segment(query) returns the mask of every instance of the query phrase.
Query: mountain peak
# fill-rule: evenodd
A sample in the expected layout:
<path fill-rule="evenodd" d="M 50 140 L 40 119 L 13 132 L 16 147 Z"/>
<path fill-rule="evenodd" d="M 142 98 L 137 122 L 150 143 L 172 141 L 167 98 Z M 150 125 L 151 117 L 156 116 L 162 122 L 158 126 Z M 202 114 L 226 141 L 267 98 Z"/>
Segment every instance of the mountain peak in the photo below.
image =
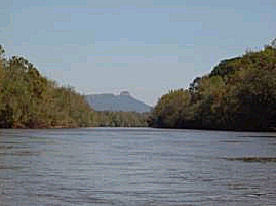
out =
<path fill-rule="evenodd" d="M 96 111 L 114 111 L 135 112 L 140 112 L 138 113 L 149 112 L 151 109 L 151 107 L 147 105 L 143 102 L 139 100 L 132 97 L 128 91 L 121 91 L 119 95 L 109 94 L 96 94 L 86 95 L 85 98 L 88 104 Z"/>
<path fill-rule="evenodd" d="M 121 93 L 120 91 L 120 96 L 131 96 L 129 92 L 127 91 L 122 91 Z"/>

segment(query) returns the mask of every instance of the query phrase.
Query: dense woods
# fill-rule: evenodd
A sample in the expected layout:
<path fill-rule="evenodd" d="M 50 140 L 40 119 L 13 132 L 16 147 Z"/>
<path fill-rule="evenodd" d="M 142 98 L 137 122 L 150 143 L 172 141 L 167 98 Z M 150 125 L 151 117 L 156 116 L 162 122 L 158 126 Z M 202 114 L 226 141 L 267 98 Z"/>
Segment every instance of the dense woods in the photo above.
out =
<path fill-rule="evenodd" d="M 47 79 L 41 75 L 36 67 L 23 57 L 19 57 L 5 58 L 4 50 L 2 46 L 0 46 L 0 128 L 45 128 L 68 127 L 101 126 L 147 126 L 146 116 L 141 114 L 126 112 L 95 112 L 89 107 L 83 96 L 79 94 L 69 87 L 60 87 L 54 82 Z"/>
<path fill-rule="evenodd" d="M 94 112 L 85 101 L 84 97 L 69 87 L 62 87 L 42 76 L 36 67 L 23 57 L 17 57 L 5 58 L 4 50 L 0 45 L 0 128 L 42 128 L 96 126 L 123 127 L 138 127 L 147 126 L 165 128 L 223 129 L 228 130 L 276 130 L 276 39 L 271 44 L 259 51 L 248 51 L 243 56 L 225 60 L 213 68 L 209 74 L 196 78 L 187 89 L 172 90 L 161 97 L 150 115 L 131 112 Z"/>
<path fill-rule="evenodd" d="M 0 128 L 37 128 L 60 127 L 70 127 L 87 126 L 91 125 L 93 113 L 80 94 L 76 93 L 72 88 L 66 87 L 58 87 L 56 83 L 47 79 L 40 74 L 37 68 L 24 58 L 14 56 L 8 59 L 4 57 L 4 50 L 1 46 L 0 69 Z"/>
<path fill-rule="evenodd" d="M 246 52 L 243 56 L 221 61 L 219 65 L 215 66 L 210 73 L 202 77 L 196 78 L 190 85 L 188 89 L 173 90 L 161 97 L 149 118 L 149 125 L 153 127 L 176 128 L 216 129 L 235 130 L 276 130 L 276 39 L 272 43 L 260 51 L 252 51 Z"/>
<path fill-rule="evenodd" d="M 94 116 L 93 117 L 93 126 L 104 127 L 147 127 L 148 125 L 147 121 L 148 117 L 148 113 L 125 112 L 118 112 L 106 111 L 104 112 L 95 112 Z"/>

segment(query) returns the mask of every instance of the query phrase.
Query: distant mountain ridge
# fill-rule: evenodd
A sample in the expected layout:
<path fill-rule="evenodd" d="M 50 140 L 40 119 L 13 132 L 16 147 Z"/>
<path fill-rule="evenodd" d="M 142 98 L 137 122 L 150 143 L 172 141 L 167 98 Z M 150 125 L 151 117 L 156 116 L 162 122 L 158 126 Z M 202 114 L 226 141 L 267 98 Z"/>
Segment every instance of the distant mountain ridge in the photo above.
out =
<path fill-rule="evenodd" d="M 111 93 L 95 94 L 86 95 L 85 98 L 89 105 L 96 111 L 115 111 L 132 112 L 136 112 L 140 113 L 149 112 L 151 111 L 151 107 L 147 105 L 142 101 L 139 100 L 132 97 L 128 91 L 122 91 L 119 95 L 115 95 Z"/>

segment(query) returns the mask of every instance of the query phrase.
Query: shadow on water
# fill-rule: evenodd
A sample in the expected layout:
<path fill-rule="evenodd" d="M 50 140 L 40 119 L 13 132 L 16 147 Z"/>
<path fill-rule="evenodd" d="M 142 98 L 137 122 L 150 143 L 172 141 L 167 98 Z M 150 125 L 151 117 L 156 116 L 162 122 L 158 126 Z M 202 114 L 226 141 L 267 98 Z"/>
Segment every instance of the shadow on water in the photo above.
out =
<path fill-rule="evenodd" d="M 4 155 L 13 156 L 37 156 L 41 153 L 40 152 L 30 151 L 13 151 L 15 152 L 5 153 L 7 152 L 0 153 L 0 156 Z"/>
<path fill-rule="evenodd" d="M 13 148 L 13 146 L 4 146 L 0 145 L 0 150 L 8 150 Z"/>
<path fill-rule="evenodd" d="M 260 135 L 256 136 L 254 135 L 255 136 L 249 135 L 242 135 L 237 137 L 244 137 L 257 138 L 276 138 L 276 136 L 270 135 Z"/>
<path fill-rule="evenodd" d="M 237 161 L 250 162 L 254 162 L 267 163 L 276 162 L 276 157 L 237 157 L 233 158 L 223 158 L 230 161 Z"/>
<path fill-rule="evenodd" d="M 222 140 L 219 142 L 232 143 L 246 143 L 250 141 L 242 140 Z"/>
<path fill-rule="evenodd" d="M 21 169 L 24 167 L 14 166 L 8 166 L 0 165 L 0 170 L 12 170 Z"/>

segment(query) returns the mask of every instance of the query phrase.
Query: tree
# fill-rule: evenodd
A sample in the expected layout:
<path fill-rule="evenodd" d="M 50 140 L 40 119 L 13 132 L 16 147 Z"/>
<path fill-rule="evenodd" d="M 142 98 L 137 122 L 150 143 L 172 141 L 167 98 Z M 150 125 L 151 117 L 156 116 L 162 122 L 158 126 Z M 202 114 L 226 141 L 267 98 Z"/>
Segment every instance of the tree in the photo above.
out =
<path fill-rule="evenodd" d="M 226 129 L 239 130 L 269 130 L 276 129 L 276 40 L 274 40 L 270 46 L 266 46 L 263 50 L 246 52 L 243 56 L 225 60 L 222 60 L 220 64 L 214 67 L 210 73 L 202 77 L 197 77 L 190 85 L 189 90 L 182 89 L 171 91 L 161 97 L 150 116 L 149 122 L 150 126 L 157 127 L 182 128 Z"/>

